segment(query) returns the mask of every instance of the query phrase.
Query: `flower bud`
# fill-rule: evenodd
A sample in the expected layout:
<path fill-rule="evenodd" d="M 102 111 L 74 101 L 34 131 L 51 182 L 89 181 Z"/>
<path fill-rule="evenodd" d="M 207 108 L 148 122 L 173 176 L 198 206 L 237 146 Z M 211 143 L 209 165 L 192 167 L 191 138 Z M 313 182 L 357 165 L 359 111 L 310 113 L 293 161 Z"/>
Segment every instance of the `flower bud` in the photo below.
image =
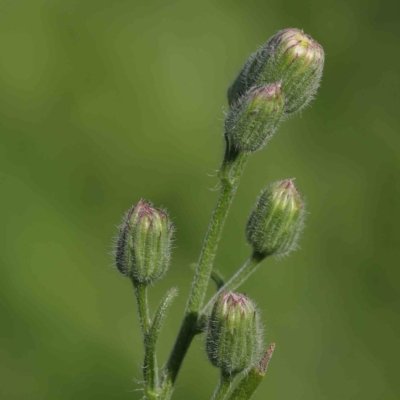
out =
<path fill-rule="evenodd" d="M 303 226 L 304 212 L 303 201 L 291 179 L 271 184 L 261 195 L 248 221 L 246 232 L 248 243 L 253 247 L 254 251 L 265 257 L 271 255 L 281 256 L 286 255 L 296 247 L 296 241 Z"/>
<path fill-rule="evenodd" d="M 225 123 L 226 136 L 230 144 L 238 151 L 244 151 L 253 152 L 261 149 L 273 135 L 281 119 L 284 108 L 284 99 L 282 95 L 280 82 L 253 88 L 236 103 L 232 106 Z"/>
<path fill-rule="evenodd" d="M 258 362 L 262 348 L 262 330 L 259 318 L 259 314 L 253 302 L 248 299 L 246 295 L 237 294 L 232 292 L 223 292 L 218 297 L 214 304 L 209 320 L 207 328 L 206 343 L 206 350 L 208 357 L 212 364 L 220 369 L 223 375 L 234 375 L 239 373 Z"/>
<path fill-rule="evenodd" d="M 324 64 L 324 52 L 322 47 L 308 35 L 298 29 L 290 28 L 279 32 L 271 38 L 263 48 L 251 56 L 250 60 L 246 64 L 247 71 L 241 73 L 245 76 L 246 82 L 245 86 L 246 90 L 256 85 L 264 85 L 273 82 L 280 81 L 285 99 L 285 114 L 291 114 L 300 110 L 308 104 L 314 96 L 320 83 Z"/>
<path fill-rule="evenodd" d="M 120 272 L 138 282 L 145 283 L 150 283 L 155 281 L 164 275 L 169 265 L 170 257 L 170 248 L 173 232 L 173 227 L 166 213 L 160 209 L 154 208 L 151 203 L 141 200 L 137 205 L 132 207 L 127 213 L 120 229 L 116 252 L 116 265 Z"/>

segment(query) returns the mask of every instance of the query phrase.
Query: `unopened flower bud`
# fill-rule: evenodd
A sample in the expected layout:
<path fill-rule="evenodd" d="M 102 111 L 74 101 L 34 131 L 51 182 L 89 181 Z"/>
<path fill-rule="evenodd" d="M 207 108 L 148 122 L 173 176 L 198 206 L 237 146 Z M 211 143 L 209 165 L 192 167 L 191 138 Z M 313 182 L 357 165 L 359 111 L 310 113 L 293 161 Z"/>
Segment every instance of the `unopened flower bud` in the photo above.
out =
<path fill-rule="evenodd" d="M 262 193 L 248 221 L 246 232 L 248 242 L 253 247 L 254 251 L 263 256 L 272 255 L 281 256 L 286 255 L 296 247 L 296 242 L 303 225 L 304 213 L 304 205 L 303 200 L 294 185 L 292 180 L 289 179 L 272 184 Z"/>
<path fill-rule="evenodd" d="M 223 375 L 234 375 L 239 373 L 258 362 L 262 348 L 262 330 L 259 318 L 259 314 L 253 302 L 248 299 L 246 295 L 237 294 L 232 292 L 223 292 L 218 297 L 214 304 L 209 320 L 207 328 L 206 343 L 206 350 L 208 357 L 212 364 L 220 369 Z"/>
<path fill-rule="evenodd" d="M 282 93 L 280 82 L 253 88 L 236 103 L 232 106 L 225 123 L 226 136 L 230 144 L 238 151 L 244 151 L 253 152 L 262 148 L 272 136 L 277 128 L 282 116 L 284 108 L 284 99 Z"/>
<path fill-rule="evenodd" d="M 163 276 L 168 268 L 170 259 L 170 248 L 173 232 L 173 227 L 167 215 L 164 211 L 153 207 L 151 203 L 141 200 L 138 204 L 130 209 L 127 213 L 121 226 L 116 251 L 116 265 L 120 272 L 140 283 L 151 283 Z"/>
<path fill-rule="evenodd" d="M 285 114 L 292 114 L 302 109 L 312 100 L 319 86 L 324 66 L 324 52 L 322 47 L 308 35 L 299 29 L 291 28 L 280 31 L 270 39 L 265 46 L 251 56 L 241 72 L 238 83 L 234 84 L 230 90 L 229 99 L 237 100 L 241 93 L 245 92 L 254 86 L 258 86 L 280 81 L 285 99 Z"/>

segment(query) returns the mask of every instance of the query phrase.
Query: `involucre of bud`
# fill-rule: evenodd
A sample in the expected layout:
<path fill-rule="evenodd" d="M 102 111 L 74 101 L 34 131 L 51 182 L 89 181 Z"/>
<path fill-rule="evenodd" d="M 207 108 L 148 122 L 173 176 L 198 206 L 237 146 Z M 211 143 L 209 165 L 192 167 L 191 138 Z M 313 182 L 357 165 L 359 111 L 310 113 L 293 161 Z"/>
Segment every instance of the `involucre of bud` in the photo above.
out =
<path fill-rule="evenodd" d="M 226 376 L 238 374 L 259 361 L 263 340 L 262 328 L 259 319 L 259 314 L 253 302 L 248 299 L 246 295 L 237 294 L 232 292 L 223 292 L 218 297 L 214 304 L 209 320 L 207 328 L 206 341 L 206 351 L 209 359 L 212 364 L 220 369 L 222 374 Z"/>
<path fill-rule="evenodd" d="M 298 29 L 291 28 L 280 31 L 275 35 L 257 52 L 250 56 L 241 73 L 239 83 L 233 84 L 228 95 L 231 102 L 238 99 L 240 94 L 245 92 L 254 86 L 258 86 L 280 81 L 285 99 L 285 114 L 292 114 L 302 109 L 312 100 L 320 84 L 324 63 L 324 52 L 322 47 L 308 35 Z"/>
<path fill-rule="evenodd" d="M 247 224 L 246 235 L 249 244 L 253 247 L 254 251 L 264 256 L 271 255 L 281 256 L 286 255 L 296 247 L 296 242 L 303 225 L 304 215 L 304 204 L 300 195 L 294 185 L 292 180 L 289 179 L 272 184 L 261 194 Z"/>
<path fill-rule="evenodd" d="M 116 265 L 120 272 L 140 283 L 151 283 L 162 277 L 165 273 L 169 265 L 171 249 L 170 251 L 173 232 L 173 227 L 167 215 L 164 211 L 153 207 L 151 203 L 142 200 L 128 211 L 120 228 L 116 251 Z"/>
<path fill-rule="evenodd" d="M 271 84 L 252 88 L 237 102 L 232 106 L 225 122 L 225 128 L 227 140 L 237 151 L 244 151 L 253 152 L 261 149 L 273 135 L 276 130 L 281 119 L 284 108 L 284 99 L 282 94 L 280 82 L 276 82 Z"/>

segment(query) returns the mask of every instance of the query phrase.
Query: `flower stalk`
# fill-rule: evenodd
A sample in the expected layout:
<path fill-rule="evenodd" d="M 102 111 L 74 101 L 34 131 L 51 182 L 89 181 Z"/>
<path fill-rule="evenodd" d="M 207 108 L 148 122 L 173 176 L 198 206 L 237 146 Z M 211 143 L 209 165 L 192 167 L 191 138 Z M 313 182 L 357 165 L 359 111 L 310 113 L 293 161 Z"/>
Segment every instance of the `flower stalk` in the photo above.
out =
<path fill-rule="evenodd" d="M 249 155 L 244 153 L 231 152 L 227 149 L 223 163 L 220 170 L 221 190 L 214 212 L 212 216 L 200 256 L 182 324 L 173 348 L 163 372 L 162 387 L 163 399 L 169 399 L 172 393 L 173 386 L 187 351 L 195 335 L 200 332 L 197 329 L 200 312 L 203 305 L 211 274 L 214 260 L 216 255 L 218 245 L 229 208 L 232 202 Z"/>
<path fill-rule="evenodd" d="M 266 374 L 267 369 L 275 348 L 275 344 L 273 342 L 267 349 L 264 355 L 259 364 L 253 367 L 249 370 L 248 374 L 244 376 L 236 386 L 233 392 L 225 399 L 230 400 L 250 400 L 253 395 L 257 389 L 264 379 Z"/>
<path fill-rule="evenodd" d="M 213 395 L 211 400 L 224 400 L 229 391 L 230 390 L 233 379 L 233 377 L 229 375 L 224 375 L 222 373 L 219 382 Z"/>
<path fill-rule="evenodd" d="M 144 360 L 142 369 L 143 371 L 143 376 L 145 384 L 145 394 L 149 400 L 157 399 L 158 375 L 155 345 L 154 335 L 151 335 L 150 329 L 151 325 L 150 315 L 148 305 L 148 296 L 147 285 L 133 281 L 134 290 L 137 303 L 138 313 L 141 326 L 144 346 Z"/>

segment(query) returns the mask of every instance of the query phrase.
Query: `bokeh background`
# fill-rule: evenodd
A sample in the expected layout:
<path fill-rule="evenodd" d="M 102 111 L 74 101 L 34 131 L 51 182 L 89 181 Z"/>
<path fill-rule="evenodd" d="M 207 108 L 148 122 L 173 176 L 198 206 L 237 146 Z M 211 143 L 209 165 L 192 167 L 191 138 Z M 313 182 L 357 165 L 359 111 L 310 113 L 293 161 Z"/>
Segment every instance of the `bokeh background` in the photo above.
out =
<path fill-rule="evenodd" d="M 400 382 L 398 374 L 400 315 L 400 138 L 399 134 L 400 2 L 386 0 L 310 1 L 168 0 L 0 0 L 0 172 L 1 204 L 0 276 L 0 399 L 140 399 L 142 346 L 131 284 L 112 267 L 111 242 L 123 212 L 142 197 L 168 209 L 178 230 L 170 273 L 151 290 L 152 309 L 169 286 L 179 286 L 180 296 L 171 310 L 159 344 L 159 364 L 165 362 L 179 326 L 193 273 L 189 265 L 196 261 L 216 198 L 216 175 L 223 149 L 222 133 L 227 89 L 246 57 L 278 30 L 288 27 L 303 28 L 326 48 L 326 65 L 322 87 L 312 107 L 283 124 L 267 148 L 252 157 L 232 208 L 215 266 L 229 277 L 250 254 L 244 238 L 245 222 L 260 190 L 270 182 L 295 176 L 298 189 L 306 195 L 309 213 L 300 251 L 281 261 L 269 260 L 242 288 L 263 310 L 268 342 L 278 343 L 265 381 L 253 399 L 400 400 Z M 210 399 L 219 372 L 207 363 L 202 337 L 193 344 L 178 381 L 174 399 Z"/>

